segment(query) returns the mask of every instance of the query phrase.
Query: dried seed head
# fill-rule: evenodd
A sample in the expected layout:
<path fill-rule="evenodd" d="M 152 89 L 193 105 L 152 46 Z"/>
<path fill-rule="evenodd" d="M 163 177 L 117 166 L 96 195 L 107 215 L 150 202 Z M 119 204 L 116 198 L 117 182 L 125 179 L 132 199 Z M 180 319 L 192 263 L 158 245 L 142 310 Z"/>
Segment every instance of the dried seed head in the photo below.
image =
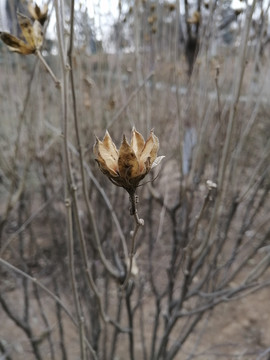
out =
<path fill-rule="evenodd" d="M 43 41 L 43 33 L 41 25 L 38 21 L 34 21 L 33 25 L 29 18 L 22 14 L 18 13 L 17 15 L 19 24 L 22 32 L 23 37 L 25 38 L 26 42 L 25 42 L 18 38 L 8 33 L 3 32 L 0 36 L 2 41 L 8 46 L 10 50 L 19 53 L 23 55 L 33 54 L 34 53 L 41 48 Z"/>
<path fill-rule="evenodd" d="M 128 142 L 124 134 L 121 145 L 118 151 L 107 130 L 102 142 L 97 138 L 93 149 L 96 160 L 101 170 L 115 185 L 123 187 L 129 192 L 134 192 L 139 183 L 148 173 L 151 169 L 159 164 L 164 157 L 164 156 L 157 157 L 157 153 L 159 148 L 159 141 L 152 130 L 146 142 L 141 134 L 133 127 L 130 145 Z"/>

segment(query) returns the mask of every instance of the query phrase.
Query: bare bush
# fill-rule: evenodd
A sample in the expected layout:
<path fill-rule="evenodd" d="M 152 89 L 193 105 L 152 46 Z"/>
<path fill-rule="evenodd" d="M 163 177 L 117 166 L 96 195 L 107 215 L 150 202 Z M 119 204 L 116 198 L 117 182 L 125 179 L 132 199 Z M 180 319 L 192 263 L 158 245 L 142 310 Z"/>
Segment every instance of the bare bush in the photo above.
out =
<path fill-rule="evenodd" d="M 207 7 L 199 2 L 170 3 L 160 2 L 135 2 L 132 7 L 120 1 L 118 20 L 111 27 L 110 36 L 90 22 L 84 5 L 75 11 L 74 1 L 68 2 L 58 0 L 49 4 L 49 15 L 56 14 L 56 41 L 31 50 L 32 55 L 22 56 L 9 52 L 2 43 L 0 55 L 1 78 L 0 225 L 0 302 L 1 306 L 0 355 L 7 359 L 131 359 L 217 359 L 223 356 L 227 358 L 266 359 L 269 354 L 269 336 L 251 324 L 257 321 L 256 316 L 244 312 L 245 303 L 255 294 L 256 309 L 270 324 L 266 306 L 260 310 L 259 295 L 269 287 L 269 187 L 269 83 L 267 27 L 269 5 L 256 1 L 237 12 L 223 2 L 209 2 Z M 143 179 L 132 194 L 110 182 L 95 163 L 92 149 L 96 136 L 102 138 L 107 128 L 119 148 L 124 134 L 129 135 L 134 125 L 146 137 L 153 127 L 160 143 L 159 153 L 166 158 Z M 238 308 L 241 325 L 227 337 L 224 325 L 238 323 L 232 315 Z M 221 41 L 229 36 L 234 36 L 229 45 Z M 233 10 L 234 17 L 228 18 L 228 10 Z M 53 15 L 44 26 L 46 42 L 46 28 Z"/>

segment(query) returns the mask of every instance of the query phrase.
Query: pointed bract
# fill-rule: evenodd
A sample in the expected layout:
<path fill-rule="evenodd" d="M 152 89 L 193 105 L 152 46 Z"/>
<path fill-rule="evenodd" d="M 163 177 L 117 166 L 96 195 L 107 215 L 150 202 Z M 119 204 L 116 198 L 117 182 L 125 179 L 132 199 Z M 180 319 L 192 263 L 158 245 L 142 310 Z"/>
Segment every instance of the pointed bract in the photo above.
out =
<path fill-rule="evenodd" d="M 152 164 L 151 169 L 152 169 L 160 164 L 161 162 L 165 157 L 166 156 L 158 156 L 154 161 Z"/>
<path fill-rule="evenodd" d="M 159 143 L 158 139 L 154 134 L 152 130 L 151 133 L 149 137 L 146 142 L 140 158 L 140 166 L 141 172 L 144 167 L 148 172 L 150 170 L 149 167 L 151 168 L 152 165 L 157 156 L 157 154 L 159 147 Z"/>
<path fill-rule="evenodd" d="M 99 139 L 96 139 L 96 142 L 94 146 L 94 152 L 95 158 L 99 165 L 101 169 L 104 173 L 108 173 L 112 175 L 113 176 L 117 176 L 117 159 L 114 158 L 108 150 Z"/>
<path fill-rule="evenodd" d="M 28 55 L 34 53 L 35 51 L 35 49 L 34 49 L 23 41 L 12 35 L 8 33 L 3 32 L 0 36 L 1 40 L 6 44 L 11 51 L 19 53 L 24 55 Z"/>
<path fill-rule="evenodd" d="M 141 154 L 145 145 L 145 142 L 143 137 L 134 127 L 132 131 L 131 146 L 137 157 L 139 157 Z"/>
<path fill-rule="evenodd" d="M 28 6 L 28 10 L 30 14 L 33 19 L 38 21 L 43 26 L 47 18 L 48 9 L 48 5 L 47 4 L 41 9 L 35 2 L 35 5 L 34 6 L 32 2 L 29 2 Z"/>
<path fill-rule="evenodd" d="M 111 152 L 111 156 L 117 161 L 118 157 L 118 151 L 115 145 L 112 140 L 110 135 L 108 131 L 106 131 L 105 135 L 102 142 L 104 147 L 110 152 Z"/>

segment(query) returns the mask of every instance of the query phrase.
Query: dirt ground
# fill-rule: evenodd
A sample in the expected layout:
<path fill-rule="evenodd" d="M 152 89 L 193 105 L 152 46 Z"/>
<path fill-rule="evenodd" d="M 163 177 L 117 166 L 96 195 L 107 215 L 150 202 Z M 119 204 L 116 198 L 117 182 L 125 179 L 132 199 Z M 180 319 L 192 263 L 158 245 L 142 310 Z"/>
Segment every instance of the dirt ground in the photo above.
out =
<path fill-rule="evenodd" d="M 222 359 L 240 359 L 244 360 L 259 359 L 269 359 L 269 354 L 262 357 L 258 356 L 270 348 L 270 322 L 269 303 L 270 289 L 266 288 L 236 302 L 223 303 L 210 313 L 206 315 L 187 342 L 182 351 L 175 358 L 179 360 L 186 359 L 215 360 Z M 27 339 L 23 332 L 6 316 L 1 307 L 0 316 L 0 340 L 10 357 L 0 357 L 0 359 L 30 360 L 35 359 L 33 355 Z M 69 360 L 79 360 L 78 335 L 74 326 L 64 313 L 63 319 L 65 342 Z M 59 344 L 59 327 L 55 315 L 55 305 L 52 299 L 43 293 L 42 299 L 50 325 L 50 331 L 54 344 Z M 8 293 L 9 304 L 17 313 L 22 313 L 22 309 L 18 309 L 23 302 L 22 295 L 15 288 Z M 38 335 L 43 331 L 45 339 L 44 325 L 33 307 L 31 307 L 30 319 Z M 116 360 L 127 360 L 128 342 L 127 338 L 123 337 L 123 341 L 118 349 Z M 44 340 L 41 346 L 43 360 L 51 359 L 48 342 Z M 136 352 L 136 360 L 142 359 L 141 344 L 135 344 Z M 151 317 L 151 306 L 145 303 L 144 313 Z M 58 346 L 55 346 L 55 359 L 62 359 Z M 68 293 L 63 302 L 68 305 Z M 188 356 L 194 354 L 193 358 Z"/>

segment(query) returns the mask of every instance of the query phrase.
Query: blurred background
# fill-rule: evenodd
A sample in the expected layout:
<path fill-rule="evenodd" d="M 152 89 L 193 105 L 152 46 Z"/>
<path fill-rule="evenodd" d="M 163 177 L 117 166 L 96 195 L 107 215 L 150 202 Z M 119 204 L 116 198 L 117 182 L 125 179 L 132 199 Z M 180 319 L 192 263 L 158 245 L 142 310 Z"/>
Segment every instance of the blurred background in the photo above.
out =
<path fill-rule="evenodd" d="M 23 56 L 13 52 L 0 40 L 0 325 L 0 359 L 99 359 L 103 360 L 236 359 L 270 359 L 269 269 L 270 259 L 269 195 L 270 181 L 270 109 L 269 58 L 270 52 L 269 1 L 190 0 L 162 1 L 157 0 L 81 1 L 57 0 L 36 3 L 41 9 L 48 4 L 48 17 L 43 27 L 44 43 L 40 53 L 62 86 L 57 86 L 36 55 Z M 124 133 L 129 140 L 133 125 L 147 139 L 152 128 L 160 142 L 159 155 L 167 156 L 142 182 L 138 189 L 138 214 L 145 222 L 137 234 L 131 275 L 126 288 L 121 287 L 128 268 L 134 219 L 130 216 L 128 193 L 111 183 L 99 170 L 92 151 L 96 136 L 102 139 L 107 129 L 119 148 Z M 22 38 L 16 15 L 18 11 L 30 17 L 28 1 L 0 0 L 0 31 Z M 74 34 L 72 54 L 68 56 L 71 34 Z"/>

